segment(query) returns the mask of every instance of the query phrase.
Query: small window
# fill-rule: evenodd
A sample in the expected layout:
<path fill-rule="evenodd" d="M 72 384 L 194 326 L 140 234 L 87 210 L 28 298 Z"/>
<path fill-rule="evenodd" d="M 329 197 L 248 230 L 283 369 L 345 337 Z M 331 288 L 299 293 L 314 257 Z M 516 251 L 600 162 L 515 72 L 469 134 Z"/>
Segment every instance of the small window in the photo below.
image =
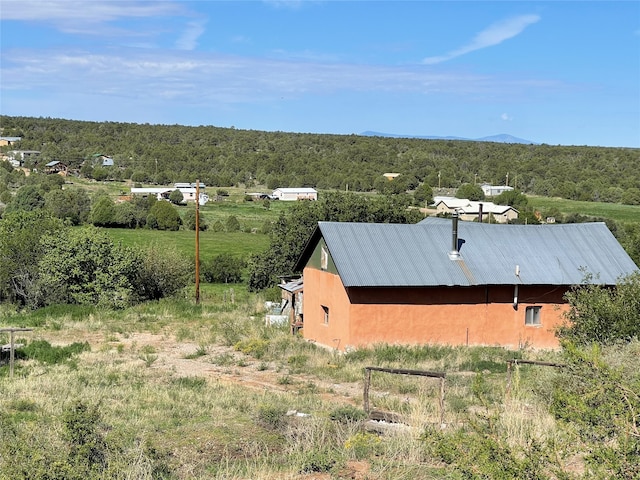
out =
<path fill-rule="evenodd" d="M 328 252 L 325 246 L 322 246 L 321 251 L 321 269 L 323 270 L 327 270 L 328 266 Z"/>
<path fill-rule="evenodd" d="M 525 325 L 537 326 L 541 325 L 541 306 L 533 306 L 531 307 L 526 307 L 525 312 Z"/>
<path fill-rule="evenodd" d="M 328 325 L 329 323 L 329 307 L 323 305 L 322 307 L 324 315 L 323 317 L 323 321 L 325 325 Z"/>

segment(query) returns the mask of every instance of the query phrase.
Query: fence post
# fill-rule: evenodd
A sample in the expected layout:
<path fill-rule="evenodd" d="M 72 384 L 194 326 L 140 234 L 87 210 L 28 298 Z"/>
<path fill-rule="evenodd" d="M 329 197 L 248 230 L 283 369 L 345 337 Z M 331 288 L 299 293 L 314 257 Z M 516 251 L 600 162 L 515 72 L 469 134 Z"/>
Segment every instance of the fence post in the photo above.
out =
<path fill-rule="evenodd" d="M 444 415 L 445 405 L 444 401 L 445 389 L 445 378 L 441 376 L 440 381 L 440 396 L 439 400 L 440 414 L 440 425 L 441 429 L 444 424 Z"/>
<path fill-rule="evenodd" d="M 370 412 L 369 407 L 369 391 L 371 375 L 371 371 L 369 368 L 365 368 L 365 375 L 364 384 L 363 397 L 364 409 L 367 414 L 371 413 Z"/>

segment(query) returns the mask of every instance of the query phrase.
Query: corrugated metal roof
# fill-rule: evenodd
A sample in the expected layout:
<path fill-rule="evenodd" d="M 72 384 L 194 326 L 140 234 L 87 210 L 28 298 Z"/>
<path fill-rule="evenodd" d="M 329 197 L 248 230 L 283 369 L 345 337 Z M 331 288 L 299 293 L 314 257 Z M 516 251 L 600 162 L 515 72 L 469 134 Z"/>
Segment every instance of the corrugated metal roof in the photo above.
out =
<path fill-rule="evenodd" d="M 458 237 L 462 243 L 459 260 L 451 260 L 449 256 L 452 244 L 452 220 L 434 218 L 414 225 L 328 222 L 320 222 L 307 250 L 312 249 L 322 235 L 344 285 L 369 287 L 390 286 L 460 286 L 513 284 L 544 285 L 570 285 L 582 283 L 587 272 L 594 276 L 593 283 L 613 285 L 621 277 L 636 271 L 637 267 L 603 223 L 551 225 L 504 225 L 458 222 Z M 516 277 L 516 265 L 520 273 Z"/>

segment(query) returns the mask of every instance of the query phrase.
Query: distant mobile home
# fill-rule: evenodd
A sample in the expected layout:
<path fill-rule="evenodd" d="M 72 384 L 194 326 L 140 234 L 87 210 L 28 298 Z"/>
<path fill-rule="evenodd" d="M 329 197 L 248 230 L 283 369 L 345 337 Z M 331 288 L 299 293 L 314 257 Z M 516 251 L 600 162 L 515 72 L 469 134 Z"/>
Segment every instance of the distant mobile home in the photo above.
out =
<path fill-rule="evenodd" d="M 318 193 L 315 189 L 303 187 L 304 188 L 278 188 L 273 191 L 272 196 L 273 197 L 279 200 L 285 201 L 308 200 L 317 200 L 318 196 Z"/>
<path fill-rule="evenodd" d="M 507 191 L 513 191 L 515 188 L 508 186 L 496 186 L 487 184 L 483 184 L 481 187 L 485 196 L 494 197 L 492 196 L 497 196 Z"/>

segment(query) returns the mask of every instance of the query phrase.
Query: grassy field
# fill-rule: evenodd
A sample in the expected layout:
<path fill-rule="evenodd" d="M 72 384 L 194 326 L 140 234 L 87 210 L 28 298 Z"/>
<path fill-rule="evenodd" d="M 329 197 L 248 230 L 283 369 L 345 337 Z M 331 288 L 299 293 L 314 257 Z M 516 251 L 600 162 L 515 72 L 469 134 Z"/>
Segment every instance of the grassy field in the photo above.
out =
<path fill-rule="evenodd" d="M 568 200 L 560 198 L 553 198 L 533 196 L 529 196 L 528 199 L 530 205 L 543 213 L 552 209 L 556 209 L 565 214 L 576 214 L 606 218 L 621 222 L 632 222 L 636 223 L 640 222 L 640 206 L 627 205 L 598 202 L 591 202 Z"/>
<path fill-rule="evenodd" d="M 259 252 L 265 249 L 269 243 L 268 235 L 257 233 L 231 232 L 233 233 L 206 231 L 200 233 L 200 257 L 202 261 L 207 261 L 220 254 L 227 253 L 237 256 L 247 258 L 250 254 Z M 126 245 L 138 245 L 142 246 L 156 244 L 169 248 L 173 248 L 188 257 L 195 258 L 195 232 L 183 230 L 175 231 L 160 231 L 144 229 L 105 229 L 116 242 L 121 242 Z"/>
<path fill-rule="evenodd" d="M 519 357 L 554 360 L 557 354 L 510 351 L 501 348 L 421 347 L 378 346 L 342 356 L 290 335 L 288 327 L 264 326 L 261 298 L 239 287 L 208 286 L 201 306 L 186 300 L 160 301 L 113 313 L 86 307 L 54 307 L 31 313 L 0 312 L 1 323 L 30 326 L 35 331 L 20 334 L 23 343 L 48 342 L 48 360 L 19 360 L 14 377 L 9 379 L 6 365 L 0 368 L 0 423 L 0 478 L 72 478 L 52 474 L 86 469 L 87 478 L 248 479 L 461 479 L 463 475 L 442 464 L 425 432 L 440 424 L 437 380 L 375 373 L 369 398 L 373 408 L 401 414 L 404 422 L 382 434 L 365 427 L 362 406 L 363 366 L 372 365 L 448 372 L 443 430 L 452 432 L 492 415 L 495 432 L 516 449 L 555 441 L 556 449 L 570 448 L 567 437 L 546 410 L 545 399 L 531 390 L 546 392 L 552 370 L 519 369 L 509 397 L 505 396 L 507 359 Z M 80 465 L 76 451 L 88 442 L 100 455 L 98 464 Z M 63 356 L 60 349 L 87 343 L 77 354 Z M 75 427 L 83 436 L 72 434 Z"/>

